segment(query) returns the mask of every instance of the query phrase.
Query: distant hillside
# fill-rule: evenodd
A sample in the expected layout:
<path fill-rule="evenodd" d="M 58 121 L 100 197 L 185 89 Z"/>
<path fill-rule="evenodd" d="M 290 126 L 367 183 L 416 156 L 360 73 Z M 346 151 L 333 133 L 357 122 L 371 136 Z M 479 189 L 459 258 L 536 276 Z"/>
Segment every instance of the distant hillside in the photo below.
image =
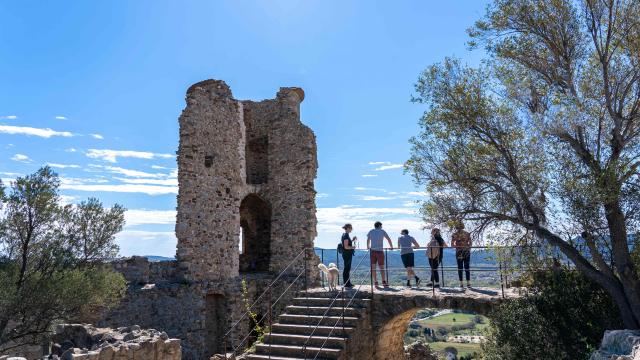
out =
<path fill-rule="evenodd" d="M 176 259 L 172 257 L 170 257 L 158 256 L 154 255 L 144 255 L 142 256 L 146 258 L 151 262 L 155 262 L 172 261 Z"/>

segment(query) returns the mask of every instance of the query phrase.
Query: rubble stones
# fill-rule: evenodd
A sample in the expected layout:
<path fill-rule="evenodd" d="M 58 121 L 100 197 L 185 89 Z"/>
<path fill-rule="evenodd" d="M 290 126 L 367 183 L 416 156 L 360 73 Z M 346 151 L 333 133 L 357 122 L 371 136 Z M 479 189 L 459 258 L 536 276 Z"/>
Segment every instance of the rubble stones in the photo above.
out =
<path fill-rule="evenodd" d="M 85 324 L 64 324 L 57 327 L 53 339 L 52 353 L 49 358 L 53 359 L 58 357 L 62 360 L 84 359 L 89 360 L 116 360 L 123 359 L 158 360 L 181 360 L 180 340 L 167 338 L 166 333 L 153 329 L 142 329 L 137 324 L 130 327 L 116 329 L 106 328 L 99 328 Z M 66 346 L 58 345 L 62 343 Z"/>
<path fill-rule="evenodd" d="M 640 331 L 636 330 L 606 330 L 600 348 L 591 354 L 590 360 L 640 360 Z"/>

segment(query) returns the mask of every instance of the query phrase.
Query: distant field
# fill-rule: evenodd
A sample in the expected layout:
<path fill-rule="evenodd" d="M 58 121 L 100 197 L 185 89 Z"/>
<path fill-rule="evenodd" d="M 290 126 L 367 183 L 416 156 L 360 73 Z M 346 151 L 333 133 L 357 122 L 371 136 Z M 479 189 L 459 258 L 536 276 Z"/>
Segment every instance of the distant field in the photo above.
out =
<path fill-rule="evenodd" d="M 480 344 L 464 343 L 456 343 L 436 340 L 445 340 L 448 336 L 463 335 L 484 335 L 485 328 L 489 326 L 489 319 L 481 315 L 483 322 L 478 324 L 474 321 L 477 315 L 465 313 L 448 313 L 433 317 L 419 320 L 412 323 L 411 332 L 407 333 L 405 340 L 408 344 L 419 339 L 425 340 L 434 351 L 442 351 L 447 347 L 452 347 L 456 349 L 461 356 L 481 353 L 481 348 Z M 438 333 L 437 339 L 431 338 L 422 330 L 430 329 Z M 416 334 L 420 334 L 414 338 L 410 334 Z M 466 329 L 461 329 L 458 327 L 469 327 Z"/>
<path fill-rule="evenodd" d="M 481 344 L 460 343 L 440 342 L 433 342 L 428 344 L 434 351 L 439 352 L 443 350 L 448 347 L 455 347 L 458 351 L 458 356 L 464 356 L 475 353 L 481 354 Z"/>
<path fill-rule="evenodd" d="M 418 321 L 424 327 L 434 328 L 443 327 L 450 327 L 456 325 L 462 325 L 473 322 L 473 320 L 476 315 L 471 314 L 457 313 L 449 313 L 432 318 Z"/>

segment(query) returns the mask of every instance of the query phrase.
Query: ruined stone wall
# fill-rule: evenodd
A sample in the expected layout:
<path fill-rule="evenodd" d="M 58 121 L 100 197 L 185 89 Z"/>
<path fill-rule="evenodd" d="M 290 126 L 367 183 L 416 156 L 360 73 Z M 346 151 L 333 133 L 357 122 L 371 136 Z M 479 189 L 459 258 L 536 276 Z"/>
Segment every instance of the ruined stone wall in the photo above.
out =
<path fill-rule="evenodd" d="M 104 317 L 97 325 L 104 327 L 118 327 L 136 324 L 144 328 L 152 328 L 164 331 L 170 336 L 181 339 L 183 347 L 183 358 L 188 359 L 198 359 L 199 349 L 204 348 L 204 319 L 203 315 L 205 310 L 204 298 L 200 286 L 175 283 L 158 283 L 160 284 L 130 285 L 125 298 L 118 307 L 110 311 Z"/>
<path fill-rule="evenodd" d="M 179 279 L 179 275 L 177 271 L 177 261 L 172 261 L 150 262 L 146 257 L 138 256 L 134 256 L 117 260 L 110 263 L 114 270 L 121 272 L 127 282 L 133 284 L 143 284 L 172 281 Z"/>
<path fill-rule="evenodd" d="M 206 280 L 225 280 L 236 277 L 238 273 L 239 214 L 240 198 L 245 181 L 244 160 L 244 126 L 242 120 L 242 105 L 233 99 L 229 87 L 222 81 L 208 80 L 193 85 L 187 92 L 187 105 L 180 117 L 180 139 L 177 159 L 179 188 L 176 233 L 178 239 L 177 254 L 180 269 L 187 280 L 195 281 Z"/>
<path fill-rule="evenodd" d="M 314 181 L 317 169 L 315 136 L 309 128 L 300 122 L 300 104 L 304 98 L 304 92 L 298 88 L 281 88 L 275 99 L 257 102 L 235 100 L 226 84 L 222 81 L 208 80 L 191 86 L 187 94 L 187 105 L 180 118 L 180 143 L 178 153 L 178 170 L 179 188 L 176 233 L 178 240 L 177 256 L 180 269 L 190 281 L 231 279 L 238 275 L 241 215 L 240 208 L 242 200 L 253 194 L 265 202 L 270 210 L 270 238 L 257 245 L 253 244 L 246 252 L 254 251 L 259 259 L 268 261 L 267 269 L 253 264 L 245 265 L 239 270 L 281 271 L 305 247 L 312 248 L 316 234 L 315 199 Z M 316 264 L 315 254 L 309 254 Z"/>
<path fill-rule="evenodd" d="M 241 281 L 246 278 L 248 303 L 253 303 L 281 271 L 305 248 L 309 248 L 306 279 L 310 286 L 316 284 L 319 277 L 317 266 L 319 261 L 312 249 L 316 233 L 315 198 L 314 181 L 317 169 L 315 136 L 309 128 L 300 122 L 300 104 L 305 94 L 300 88 L 281 88 L 275 99 L 256 102 L 235 100 L 224 81 L 208 80 L 192 85 L 187 92 L 186 106 L 180 117 L 180 141 L 177 154 L 179 187 L 176 232 L 178 240 L 176 261 L 154 263 L 135 257 L 114 263 L 114 268 L 124 274 L 129 284 L 126 300 L 106 315 L 99 325 L 120 326 L 134 324 L 166 331 L 169 336 L 182 339 L 183 359 L 204 359 L 232 344 L 239 345 L 251 327 L 249 319 L 242 320 L 228 338 L 223 336 L 246 310 Z M 261 316 L 268 314 L 273 303 L 304 268 L 302 255 L 271 291 L 271 295 L 258 300 L 256 312 Z M 303 275 L 272 309 L 271 317 L 275 318 L 305 284 Z M 240 255 L 240 227 L 258 230 L 245 254 Z M 249 206 L 241 211 L 241 204 Z"/>

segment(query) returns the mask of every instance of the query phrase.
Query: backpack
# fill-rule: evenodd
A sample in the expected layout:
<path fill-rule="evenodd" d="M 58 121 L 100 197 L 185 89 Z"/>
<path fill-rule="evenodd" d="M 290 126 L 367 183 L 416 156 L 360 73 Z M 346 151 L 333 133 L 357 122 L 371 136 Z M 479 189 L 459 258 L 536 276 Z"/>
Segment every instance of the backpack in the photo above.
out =
<path fill-rule="evenodd" d="M 337 247 L 337 250 L 339 254 L 343 254 L 344 252 L 344 246 L 341 240 Z"/>

